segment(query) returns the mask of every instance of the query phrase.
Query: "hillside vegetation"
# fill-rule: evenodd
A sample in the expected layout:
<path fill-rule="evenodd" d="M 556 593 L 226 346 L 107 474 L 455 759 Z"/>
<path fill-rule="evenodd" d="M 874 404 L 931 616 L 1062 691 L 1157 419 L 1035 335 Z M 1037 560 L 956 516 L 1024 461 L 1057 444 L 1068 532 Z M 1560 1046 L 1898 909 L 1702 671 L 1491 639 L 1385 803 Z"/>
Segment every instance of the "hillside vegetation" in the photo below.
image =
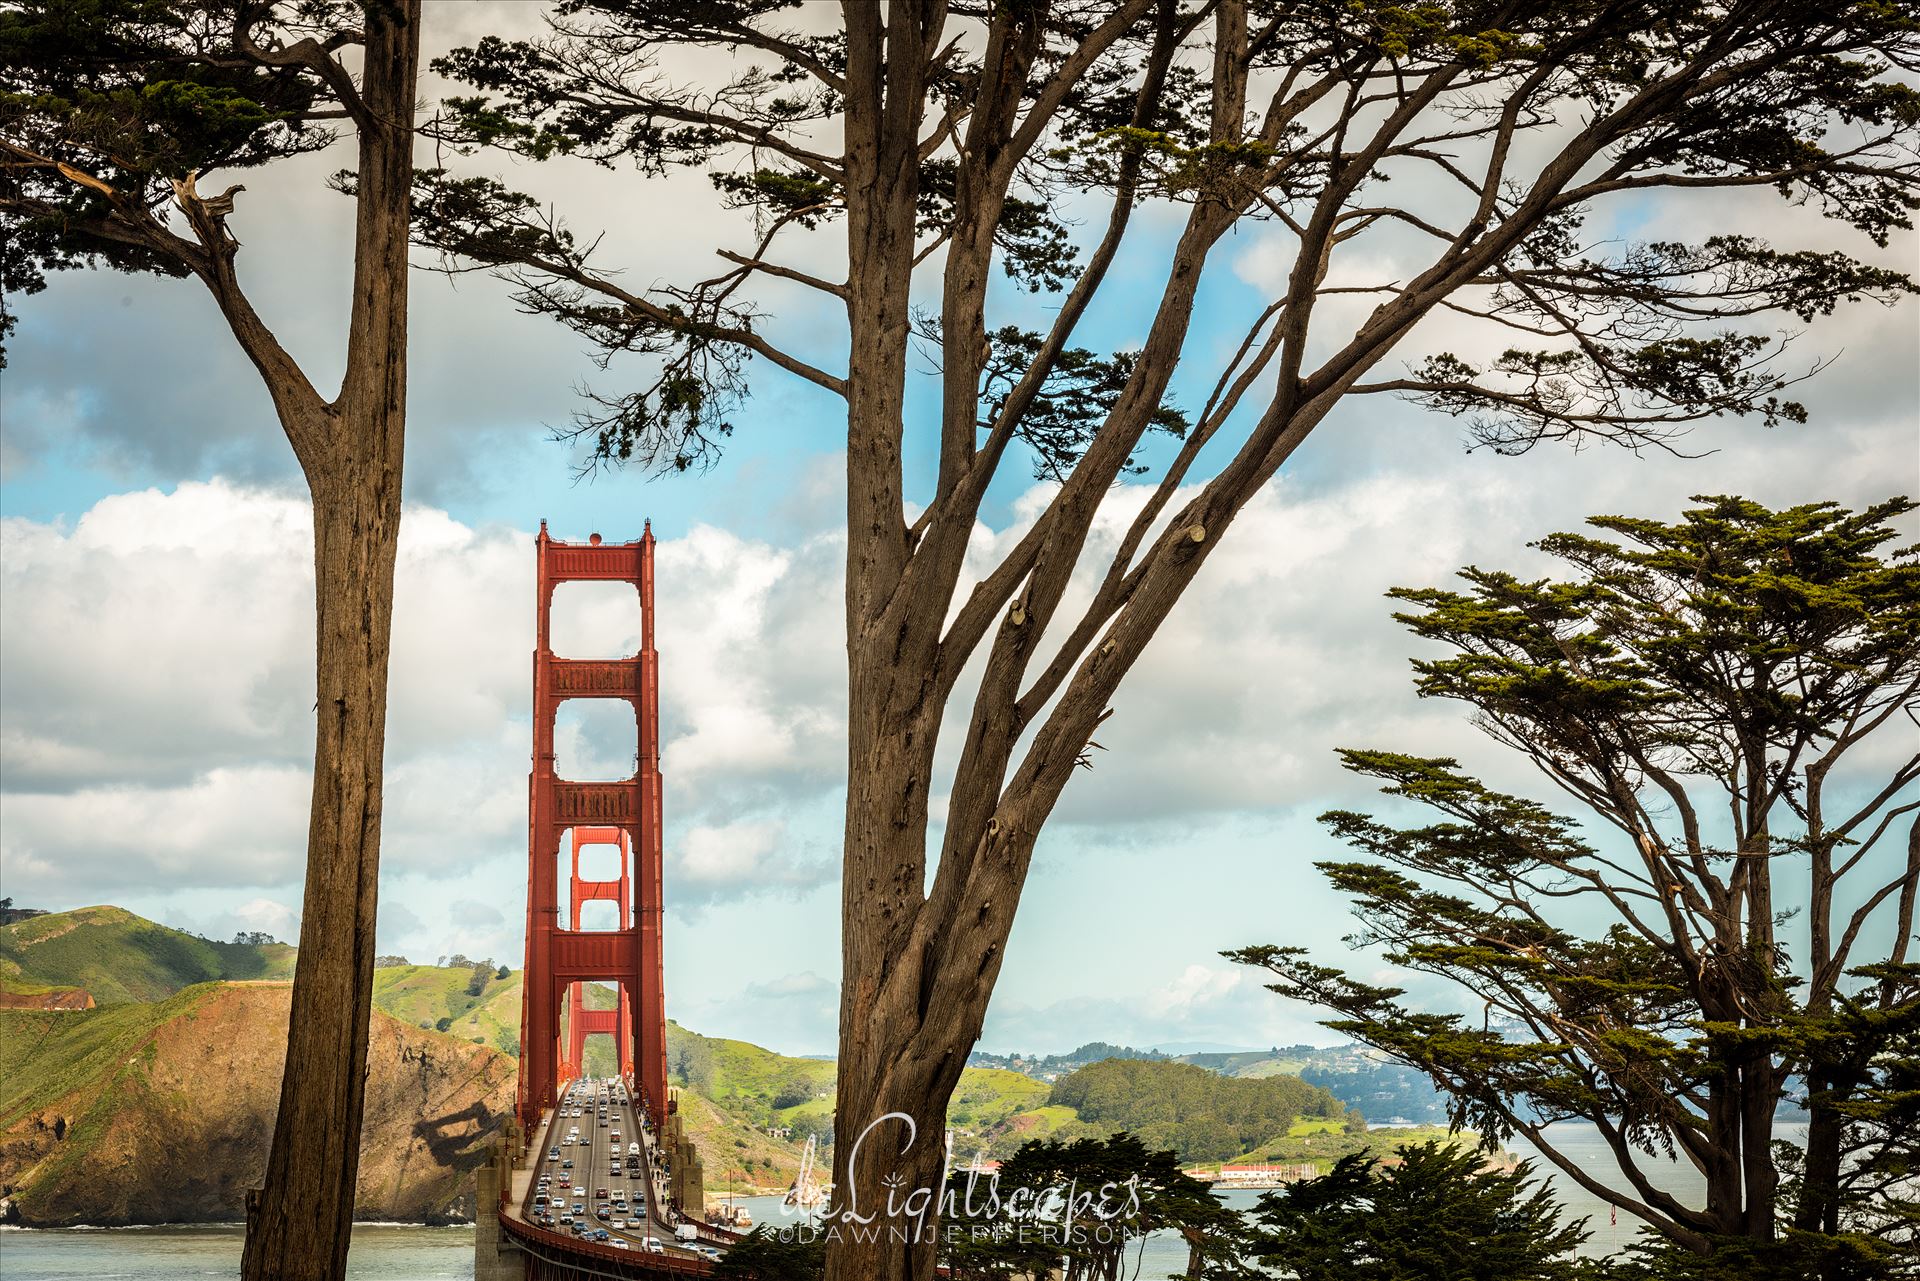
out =
<path fill-rule="evenodd" d="M 377 1008 L 399 1020 L 423 1029 L 438 1031 L 472 1043 L 483 1044 L 517 1057 L 521 998 L 521 974 L 511 970 L 504 979 L 487 967 L 443 967 L 412 964 L 375 969 L 373 1002 Z"/>
<path fill-rule="evenodd" d="M 1257 1078 L 1226 1077 L 1191 1064 L 1163 1060 L 1115 1059 L 1089 1065 L 1061 1078 L 1052 1087 L 1049 1104 L 1074 1110 L 1076 1123 L 1059 1128 L 1061 1138 L 1129 1131 L 1153 1149 L 1171 1149 L 1187 1163 L 1231 1159 L 1289 1133 L 1303 1117 L 1344 1121 L 1346 1109 L 1332 1094 L 1290 1076 L 1276 1075 Z"/>
<path fill-rule="evenodd" d="M 162 1002 L 64 1013 L 0 1011 L 0 1184 L 7 1218 L 32 1226 L 229 1221 L 242 1217 L 245 1191 L 262 1179 L 277 1105 L 290 991 L 286 983 L 214 983 L 187 987 Z M 484 1160 L 483 1142 L 502 1125 L 514 1102 L 514 1062 L 499 1053 L 376 1016 L 371 1030 L 366 1114 L 355 1211 L 363 1219 L 430 1221 L 472 1215 L 472 1171 Z"/>
<path fill-rule="evenodd" d="M 0 971 L 8 992 L 85 988 L 100 1008 L 76 1013 L 0 1011 L 0 1187 L 29 1221 L 114 1223 L 233 1217 L 237 1190 L 255 1176 L 271 1126 L 286 1000 L 284 984 L 231 985 L 207 980 L 268 980 L 290 974 L 295 949 L 281 944 L 215 943 L 106 906 L 26 918 L 0 928 Z M 1002 1066 L 971 1066 L 962 1075 L 947 1117 L 963 1154 L 1004 1158 L 1031 1137 L 1103 1137 L 1123 1129 L 1192 1163 L 1253 1156 L 1318 1161 L 1368 1143 L 1334 1096 L 1279 1071 L 1281 1052 L 1205 1056 L 1207 1068 L 1122 1048 L 1123 1057 L 1081 1066 L 1051 1083 Z M 393 1053 L 382 1071 L 412 1072 L 416 1086 L 397 1090 L 376 1120 L 393 1131 L 367 1140 L 380 1148 L 361 1178 L 362 1214 L 426 1219 L 461 1211 L 456 1193 L 477 1141 L 510 1105 L 522 996 L 521 973 L 480 964 L 416 965 L 395 957 L 374 972 L 378 1037 Z M 791 1183 L 807 1136 L 833 1139 L 834 1063 L 786 1056 L 746 1041 L 704 1036 L 669 1022 L 667 1044 L 670 1075 L 714 1194 L 783 1189 Z M 603 1077 L 615 1071 L 610 1038 L 589 1039 L 586 1071 Z M 185 1148 L 204 1154 L 173 1191 L 167 1191 L 169 1155 Z M 124 1197 L 100 1171 L 107 1154 L 140 1176 Z M 588 1006 L 611 1007 L 615 989 L 590 983 Z M 218 1101 L 202 1119 L 202 1099 Z"/>
<path fill-rule="evenodd" d="M 738 1125 L 764 1134 L 769 1130 L 792 1130 L 785 1142 L 797 1148 L 810 1133 L 827 1141 L 833 1134 L 835 1065 L 831 1061 L 788 1057 L 747 1042 L 702 1036 L 670 1022 L 668 1032 L 669 1071 L 673 1082 L 712 1101 Z M 965 1068 L 949 1108 L 948 1119 L 957 1136 L 967 1141 L 968 1150 L 994 1155 L 1009 1154 L 1034 1128 L 1023 1116 L 1046 1105 L 1050 1087 L 1021 1073 L 997 1069 Z"/>
<path fill-rule="evenodd" d="M 969 1057 L 969 1066 L 1010 1068 L 1051 1083 L 1073 1071 L 1108 1059 L 1135 1059 L 1189 1063 L 1228 1077 L 1257 1078 L 1286 1075 L 1324 1087 L 1350 1109 L 1359 1110 L 1369 1121 L 1393 1124 L 1445 1123 L 1446 1104 L 1423 1072 L 1384 1060 L 1363 1047 L 1352 1044 L 1321 1046 L 1303 1044 L 1259 1050 L 1243 1050 L 1173 1054 L 1095 1041 L 1063 1054 L 1041 1055 L 994 1053 L 976 1050 Z"/>
<path fill-rule="evenodd" d="M 277 980 L 291 977 L 295 949 L 287 944 L 220 943 L 151 922 L 117 907 L 97 906 L 31 917 L 0 928 L 0 986 L 9 992 L 30 993 L 62 988 L 85 989 L 99 1006 L 162 1001 L 189 985 L 216 980 Z"/>

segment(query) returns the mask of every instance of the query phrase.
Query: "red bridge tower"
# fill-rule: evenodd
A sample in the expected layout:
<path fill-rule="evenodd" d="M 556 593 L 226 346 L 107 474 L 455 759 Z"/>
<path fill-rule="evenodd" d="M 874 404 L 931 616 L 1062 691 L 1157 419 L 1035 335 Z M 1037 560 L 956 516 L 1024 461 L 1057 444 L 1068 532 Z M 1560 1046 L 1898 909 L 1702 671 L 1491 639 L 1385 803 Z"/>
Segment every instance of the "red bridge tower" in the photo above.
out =
<path fill-rule="evenodd" d="M 551 540 L 543 520 L 537 542 L 537 639 L 533 662 L 533 757 L 529 788 L 529 882 L 518 1104 L 520 1123 L 530 1134 L 565 1083 L 580 1074 L 585 1036 L 601 1032 L 615 1035 L 621 1071 L 631 1075 L 657 1130 L 664 1127 L 668 1110 L 662 948 L 662 787 L 658 761 L 658 675 L 654 636 L 654 541 L 649 524 L 640 542 L 606 545 L 596 533 L 586 545 Z M 555 586 L 572 580 L 631 583 L 640 596 L 642 641 L 638 654 L 609 661 L 556 657 L 550 647 L 550 613 Z M 559 704 L 570 698 L 622 699 L 633 707 L 638 734 L 637 771 L 631 778 L 611 783 L 562 780 L 555 774 L 555 718 Z M 594 845 L 611 845 L 619 851 L 620 875 L 609 881 L 584 880 L 579 872 L 581 851 Z M 581 907 L 598 899 L 615 903 L 618 925 L 608 930 L 581 930 Z M 617 1010 L 587 1011 L 584 1006 L 585 983 L 614 982 L 620 994 Z M 564 844 L 569 860 L 566 920 L 562 921 L 557 869 Z M 563 994 L 567 1019 L 567 1044 L 561 1045 Z"/>

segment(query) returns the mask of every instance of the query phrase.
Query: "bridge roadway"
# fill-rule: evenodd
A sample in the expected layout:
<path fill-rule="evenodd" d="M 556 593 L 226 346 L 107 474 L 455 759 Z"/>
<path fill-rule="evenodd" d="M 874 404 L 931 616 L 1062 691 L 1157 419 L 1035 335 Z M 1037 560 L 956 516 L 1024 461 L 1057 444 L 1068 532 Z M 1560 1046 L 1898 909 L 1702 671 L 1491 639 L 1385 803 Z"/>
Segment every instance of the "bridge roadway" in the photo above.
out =
<path fill-rule="evenodd" d="M 711 1257 L 674 1239 L 674 1224 L 667 1216 L 666 1181 L 655 1175 L 653 1135 L 643 1131 L 631 1094 L 617 1081 L 575 1081 L 557 1106 L 547 1114 L 536 1144 L 528 1146 L 530 1174 L 514 1180 L 515 1201 L 508 1211 L 525 1225 L 554 1235 L 563 1249 L 581 1241 L 561 1220 L 564 1213 L 591 1230 L 606 1229 L 610 1239 L 597 1245 L 628 1251 L 636 1264 L 646 1261 L 670 1261 L 676 1273 L 699 1274 L 711 1267 Z M 627 1212 L 612 1210 L 613 1201 L 625 1197 Z M 640 1156 L 628 1157 L 629 1143 L 639 1142 Z M 635 1214 L 634 1197 L 644 1197 L 644 1209 Z M 541 1194 L 550 1198 L 544 1207 L 534 1204 Z M 567 1141 L 572 1127 L 579 1127 L 576 1141 Z M 610 1211 L 604 1220 L 596 1215 L 602 1207 Z M 611 1135 L 621 1135 L 616 1149 Z M 607 1120 L 599 1120 L 603 1104 Z M 616 1155 L 620 1170 L 613 1172 Z M 542 1174 L 551 1180 L 542 1186 Z"/>

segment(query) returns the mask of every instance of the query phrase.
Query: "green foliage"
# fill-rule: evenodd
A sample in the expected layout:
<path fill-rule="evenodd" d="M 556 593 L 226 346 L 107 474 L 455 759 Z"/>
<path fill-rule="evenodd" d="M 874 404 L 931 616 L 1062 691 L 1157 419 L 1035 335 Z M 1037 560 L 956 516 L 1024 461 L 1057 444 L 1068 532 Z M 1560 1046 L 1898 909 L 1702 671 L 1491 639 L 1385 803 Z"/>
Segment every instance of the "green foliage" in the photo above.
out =
<path fill-rule="evenodd" d="M 825 1275 L 825 1244 L 822 1238 L 806 1239 L 800 1234 L 793 1234 L 796 1239 L 788 1240 L 762 1226 L 754 1228 L 743 1240 L 730 1247 L 713 1271 L 712 1276 L 740 1281 L 816 1281 Z"/>
<path fill-rule="evenodd" d="M 818 1084 L 804 1075 L 795 1074 L 785 1079 L 777 1087 L 769 1105 L 776 1111 L 796 1107 L 814 1098 L 818 1090 Z"/>
<path fill-rule="evenodd" d="M 0 1010 L 0 1130 L 9 1129 L 18 1120 L 55 1103 L 90 1080 L 128 1070 L 141 1045 L 169 1020 L 192 1012 L 218 989 L 212 985 L 193 985 L 152 1004 L 126 1004 L 89 1010 L 52 1013 Z"/>
<path fill-rule="evenodd" d="M 411 1025 L 436 1028 L 470 1041 L 478 1035 L 488 1045 L 507 1053 L 517 1053 L 521 992 L 519 975 L 510 969 L 505 979 L 495 978 L 491 968 L 478 972 L 489 980 L 475 991 L 476 963 L 463 957 L 443 958 L 457 963 L 443 966 L 405 965 L 377 968 L 374 977 L 374 1003 L 377 1008 Z"/>
<path fill-rule="evenodd" d="M 1836 1237 L 1790 1231 L 1777 1241 L 1764 1242 L 1738 1237 L 1715 1237 L 1704 1250 L 1685 1249 L 1650 1232 L 1643 1232 L 1608 1271 L 1606 1281 L 1810 1281 L 1872 1281 L 1913 1276 L 1911 1266 L 1897 1263 L 1878 1242 L 1867 1236 L 1851 1235 Z"/>
<path fill-rule="evenodd" d="M 1291 1164 L 1311 1164 L 1324 1173 L 1342 1158 L 1386 1158 L 1397 1145 L 1432 1142 L 1469 1150 L 1478 1149 L 1480 1136 L 1472 1130 L 1453 1131 L 1443 1126 L 1411 1126 L 1369 1132 L 1363 1122 L 1355 1127 L 1329 1121 L 1303 1118 L 1284 1134 L 1271 1139 L 1237 1159 L 1248 1162 Z"/>
<path fill-rule="evenodd" d="M 1048 1104 L 1074 1108 L 1080 1124 L 1095 1133 L 1125 1131 L 1150 1147 L 1171 1149 L 1184 1161 L 1215 1161 L 1236 1157 L 1290 1131 L 1300 1115 L 1340 1112 L 1340 1105 L 1323 1091 L 1290 1077 L 1226 1078 L 1192 1065 L 1164 1061 L 1115 1059 L 1093 1064 L 1067 1075 L 1054 1084 Z"/>
<path fill-rule="evenodd" d="M 1020 419 L 1014 435 L 1031 450 L 1035 479 L 1063 481 L 1133 379 L 1139 354 L 1123 351 L 1105 359 L 1078 347 L 1059 352 Z M 1009 401 L 1043 349 L 1043 334 L 1006 325 L 989 336 L 990 353 L 983 376 L 981 428 L 989 432 L 1007 412 Z M 1172 405 L 1163 405 L 1150 418 L 1151 431 L 1183 439 L 1191 425 L 1186 415 Z M 938 341 L 937 327 L 927 320 L 919 327 L 922 335 Z M 1131 474 L 1144 474 L 1145 465 L 1131 460 L 1124 469 Z"/>
<path fill-rule="evenodd" d="M 1700 335 L 1683 331 L 1680 322 L 1704 317 L 1731 322 L 1772 309 L 1806 320 L 1831 313 L 1839 302 L 1874 298 L 1889 301 L 1915 289 L 1906 275 L 1828 251 L 1784 251 L 1749 235 L 1719 235 L 1695 245 L 1675 242 L 1629 243 L 1615 259 L 1594 259 L 1576 241 L 1577 215 L 1549 220 L 1529 238 L 1525 261 L 1504 269 L 1491 301 L 1496 313 L 1532 317 L 1554 333 L 1567 317 L 1552 297 L 1566 290 L 1598 290 L 1618 300 L 1613 327 L 1583 345 L 1511 350 L 1478 367 L 1448 352 L 1430 357 L 1417 369 L 1410 390 L 1418 401 L 1448 414 L 1473 416 L 1475 439 L 1503 452 L 1520 452 L 1540 440 L 1595 430 L 1621 432 L 1634 440 L 1661 443 L 1687 423 L 1722 414 L 1756 415 L 1767 425 L 1807 422 L 1806 407 L 1779 394 L 1804 377 L 1777 368 L 1780 341 L 1732 327 Z"/>
<path fill-rule="evenodd" d="M 283 979 L 291 976 L 293 949 L 285 944 L 231 943 L 211 941 L 145 920 L 119 908 L 101 906 L 41 915 L 0 928 L 0 979 L 10 988 L 80 987 L 86 989 L 99 1005 L 159 1001 L 189 985 L 220 979 Z"/>
<path fill-rule="evenodd" d="M 1228 955 L 1272 969 L 1276 989 L 1334 1011 L 1330 1025 L 1424 1071 L 1450 1096 L 1453 1120 L 1499 1139 L 1517 1130 L 1550 1147 L 1540 1125 L 1569 1117 L 1597 1124 L 1635 1176 L 1637 1154 L 1687 1150 L 1709 1173 L 1707 1211 L 1655 1196 L 1644 1214 L 1671 1239 L 1704 1258 L 1724 1238 L 1769 1238 L 1777 1215 L 1810 1252 L 1905 1250 L 1913 1223 L 1866 1209 L 1889 1185 L 1857 1182 L 1885 1152 L 1899 1171 L 1909 1158 L 1874 1100 L 1899 1098 L 1897 1051 L 1920 1012 L 1908 967 L 1857 963 L 1852 951 L 1878 918 L 1883 939 L 1910 935 L 1920 866 L 1874 855 L 1874 845 L 1918 806 L 1909 797 L 1920 759 L 1903 751 L 1850 774 L 1848 752 L 1903 716 L 1920 687 L 1920 563 L 1887 547 L 1912 503 L 1900 498 L 1854 513 L 1825 502 L 1773 511 L 1741 498 L 1710 498 L 1676 523 L 1606 516 L 1590 523 L 1615 538 L 1558 533 L 1537 545 L 1576 571 L 1566 582 L 1467 568 L 1467 591 L 1396 589 L 1416 610 L 1397 617 L 1450 652 L 1413 663 L 1421 695 L 1462 700 L 1496 741 L 1522 754 L 1592 816 L 1582 824 L 1468 776 L 1454 760 L 1371 750 L 1342 752 L 1346 766 L 1434 820 L 1398 826 L 1361 813 L 1332 812 L 1322 822 L 1364 858 L 1318 864 L 1366 925 L 1355 941 L 1380 946 L 1391 963 L 1457 983 L 1474 1015 L 1409 1009 L 1400 990 L 1363 983 L 1292 948 L 1248 948 Z M 1724 1153 L 1769 1146 L 1773 1114 L 1800 1076 L 1813 1119 L 1806 1166 L 1779 1190 L 1741 1177 Z M 1799 875 L 1810 958 L 1788 946 L 1775 887 Z"/>
<path fill-rule="evenodd" d="M 321 0 L 275 5 L 223 0 L 27 0 L 0 10 L 0 120 L 4 120 L 8 161 L 0 188 L 0 298 L 39 292 L 49 271 L 98 266 L 179 276 L 200 268 L 193 243 L 172 235 L 162 224 L 175 197 L 172 182 L 196 172 L 243 170 L 324 148 L 335 138 L 324 117 L 335 104 L 325 79 L 302 58 L 269 58 L 266 52 L 357 25 L 358 5 Z M 0 343 L 17 318 L 0 302 Z"/>
<path fill-rule="evenodd" d="M 1360 97 L 1383 81 L 1440 85 L 1470 124 L 1444 141 L 1481 139 L 1509 100 L 1522 134 L 1577 117 L 1594 122 L 1606 173 L 1570 198 L 1527 203 L 1519 186 L 1499 192 L 1452 244 L 1463 250 L 1492 228 L 1523 232 L 1475 278 L 1490 294 L 1463 311 L 1540 335 L 1543 344 L 1479 364 L 1443 354 L 1387 388 L 1472 419 L 1475 437 L 1505 451 L 1581 434 L 1655 444 L 1708 415 L 1753 413 L 1769 423 L 1804 421 L 1805 408 L 1781 394 L 1800 377 L 1775 367 L 1783 343 L 1739 322 L 1772 311 L 1807 317 L 1860 297 L 1892 298 L 1913 288 L 1904 275 L 1833 253 L 1781 250 L 1744 235 L 1621 246 L 1606 256 L 1576 234 L 1586 205 L 1601 196 L 1667 186 L 1771 185 L 1880 241 L 1911 223 L 1917 177 L 1903 141 L 1920 119 L 1920 95 L 1895 69 L 1914 65 L 1914 22 L 1903 6 L 1820 0 L 1789 30 L 1768 14 L 1697 4 L 1665 5 L 1656 18 L 1590 3 L 1489 13 L 1470 5 L 1364 0 L 1316 7 L 1254 2 L 1242 73 L 1270 72 Z M 512 274 L 526 304 L 590 336 L 606 353 L 651 352 L 671 374 L 639 396 L 596 400 L 575 430 L 594 439 L 594 461 L 679 469 L 707 461 L 732 430 L 726 411 L 745 396 L 744 357 L 770 354 L 740 287 L 781 232 L 817 232 L 849 209 L 848 157 L 827 147 L 851 107 L 845 33 L 788 29 L 787 6 L 577 0 L 536 40 L 485 37 L 434 64 L 473 91 L 450 98 L 434 132 L 457 149 L 495 148 L 537 161 L 567 155 L 656 175 L 681 167 L 703 168 L 729 205 L 750 213 L 757 247 L 734 272 L 643 298 L 587 267 L 584 254 L 547 255 L 539 201 L 424 201 L 424 242 Z M 1061 207 L 1110 192 L 1121 209 L 1152 198 L 1310 224 L 1320 200 L 1378 206 L 1388 166 L 1349 168 L 1336 146 L 1288 109 L 1258 136 L 1209 121 L 1210 59 L 1175 54 L 1214 31 L 1209 8 L 1181 1 L 1142 9 L 1110 45 L 1054 82 L 1109 10 L 1068 5 L 993 7 L 994 48 L 1032 60 L 1019 96 L 1041 128 L 1008 182 L 987 176 L 1002 149 L 955 125 L 942 146 L 937 121 L 970 121 L 990 72 L 974 42 L 954 42 L 929 62 L 916 111 L 933 129 L 910 176 L 916 232 L 931 246 L 983 236 L 1005 273 L 1026 291 L 1066 292 L 1091 264 Z M 659 74 L 672 50 L 724 49 L 730 75 L 679 85 Z M 1068 447 L 1034 465 L 1049 476 L 1084 453 L 1085 435 L 1016 420 L 1021 437 Z"/>
<path fill-rule="evenodd" d="M 712 1101 L 731 1120 L 761 1130 L 775 1126 L 793 1126 L 796 1142 L 812 1133 L 827 1141 L 833 1134 L 835 1064 L 829 1060 L 788 1057 L 747 1042 L 699 1035 L 669 1020 L 667 1043 L 670 1079 Z M 967 1152 L 999 1152 L 1015 1124 L 1031 1109 L 1045 1102 L 1050 1087 L 1016 1072 L 971 1068 L 964 1070 L 952 1100 L 949 1118 Z"/>
<path fill-rule="evenodd" d="M 709 1039 L 681 1030 L 678 1037 L 670 1036 L 668 1050 L 670 1069 L 675 1080 L 680 1084 L 711 1096 L 713 1089 L 713 1049 Z M 670 1034 L 678 1026 L 670 1024 Z"/>
<path fill-rule="evenodd" d="M 1477 1155 L 1438 1143 L 1399 1146 L 1393 1162 L 1378 1162 L 1359 1156 L 1342 1159 L 1329 1174 L 1264 1195 L 1253 1213 L 1248 1255 L 1303 1281 L 1572 1281 L 1600 1274 L 1575 1256 L 1586 1235 L 1583 1220 L 1564 1226 L 1547 1186 L 1531 1184 L 1526 1166 L 1510 1172 L 1481 1172 Z"/>
<path fill-rule="evenodd" d="M 1024 1144 L 989 1177 L 962 1170 L 949 1174 L 939 1253 L 951 1276 L 966 1281 L 1049 1275 L 1057 1268 L 1069 1281 L 1116 1276 L 1129 1244 L 1154 1231 L 1177 1231 L 1189 1242 L 1193 1276 L 1226 1278 L 1247 1275 L 1237 1262 L 1240 1216 L 1222 1206 L 1205 1184 L 1183 1173 L 1173 1151 L 1153 1150 L 1132 1134 L 1120 1133 L 1104 1139 L 1038 1140 Z"/>
<path fill-rule="evenodd" d="M 1802 1028 L 1809 1051 L 1809 1104 L 1838 1117 L 1833 1136 L 1843 1157 L 1839 1165 L 1826 1167 L 1794 1144 L 1775 1144 L 1775 1156 L 1784 1173 L 1781 1190 L 1784 1217 L 1790 1226 L 1784 1252 L 1807 1263 L 1806 1272 L 1844 1279 L 1910 1275 L 1920 1271 L 1920 965 L 1886 962 L 1857 968 L 1852 976 L 1868 984 L 1864 991 L 1840 998 L 1832 1017 L 1808 1021 Z"/>

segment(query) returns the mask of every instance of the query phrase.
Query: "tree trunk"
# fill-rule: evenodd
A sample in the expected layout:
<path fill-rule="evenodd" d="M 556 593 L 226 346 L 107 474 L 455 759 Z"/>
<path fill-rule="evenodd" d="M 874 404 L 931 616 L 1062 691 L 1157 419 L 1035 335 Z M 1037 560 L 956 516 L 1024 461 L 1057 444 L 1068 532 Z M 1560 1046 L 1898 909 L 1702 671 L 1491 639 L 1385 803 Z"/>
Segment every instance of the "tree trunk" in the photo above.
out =
<path fill-rule="evenodd" d="M 335 481 L 314 493 L 318 713 L 303 916 L 278 1117 L 264 1189 L 250 1205 L 243 1275 L 249 1281 L 326 1281 L 343 1277 L 353 1210 L 364 1096 L 374 953 L 388 655 L 399 510 L 399 470 L 370 469 Z"/>
<path fill-rule="evenodd" d="M 1771 1087 L 1776 1073 L 1771 1055 L 1763 1050 L 1748 1059 L 1741 1069 L 1744 1110 L 1741 1138 L 1745 1189 L 1745 1214 L 1741 1234 L 1754 1241 L 1769 1242 L 1775 1238 L 1775 1210 L 1778 1175 L 1772 1151 L 1773 1115 L 1778 1103 L 1778 1093 Z"/>
<path fill-rule="evenodd" d="M 924 900 L 929 786 L 938 714 L 922 676 L 930 666 L 944 611 L 913 608 L 903 584 L 909 547 L 903 512 L 900 450 L 918 175 L 918 122 L 924 105 L 921 81 L 934 5 L 846 5 L 849 92 L 847 121 L 849 334 L 846 616 L 849 688 L 848 775 L 842 869 L 842 967 L 834 1154 L 834 1197 L 826 1217 L 826 1274 L 830 1281 L 896 1281 L 933 1275 L 934 1246 L 910 1214 L 890 1213 L 885 1200 L 915 1197 L 929 1227 L 934 1220 L 944 1145 L 944 1091 L 927 1090 L 931 1075 L 912 1058 L 921 1012 L 912 1008 L 923 985 L 903 981 L 902 967 L 918 968 L 909 946 Z"/>
<path fill-rule="evenodd" d="M 871 1089 L 877 1075 L 871 1064 L 859 1064 L 855 1073 L 841 1064 L 840 1081 L 860 1083 L 837 1098 L 835 1121 L 835 1195 L 827 1227 L 829 1244 L 827 1276 L 832 1281 L 907 1281 L 932 1277 L 936 1266 L 939 1198 L 945 1187 L 945 1101 L 951 1089 Z M 897 1035 L 870 1042 L 899 1044 Z"/>
<path fill-rule="evenodd" d="M 925 776 L 919 747 L 876 732 L 854 756 L 847 809 L 840 1053 L 835 1113 L 834 1196 L 828 1219 L 828 1281 L 904 1281 L 933 1275 L 939 1194 L 944 1190 L 945 1104 L 963 1064 L 927 1063 L 915 1050 L 928 1041 L 924 983 L 900 981 L 928 959 L 907 949 L 923 888 L 897 879 L 906 870 L 924 866 L 925 810 L 912 776 Z"/>
<path fill-rule="evenodd" d="M 354 278 L 347 360 L 340 396 L 313 421 L 283 422 L 300 453 L 313 499 L 316 603 L 316 733 L 303 912 L 279 1108 L 264 1188 L 250 1198 L 242 1274 L 246 1281 L 336 1281 L 344 1275 L 352 1219 L 363 1114 L 375 938 L 386 709 L 394 576 L 401 506 L 406 376 L 408 244 L 414 101 L 419 51 L 420 0 L 367 3 Z"/>
<path fill-rule="evenodd" d="M 1817 1063 L 1809 1068 L 1805 1080 L 1810 1116 L 1803 1170 L 1793 1224 L 1800 1231 L 1830 1233 L 1838 1232 L 1839 1175 L 1845 1119 L 1831 1104 L 1850 1093 L 1850 1082 L 1843 1086 L 1830 1066 Z"/>

